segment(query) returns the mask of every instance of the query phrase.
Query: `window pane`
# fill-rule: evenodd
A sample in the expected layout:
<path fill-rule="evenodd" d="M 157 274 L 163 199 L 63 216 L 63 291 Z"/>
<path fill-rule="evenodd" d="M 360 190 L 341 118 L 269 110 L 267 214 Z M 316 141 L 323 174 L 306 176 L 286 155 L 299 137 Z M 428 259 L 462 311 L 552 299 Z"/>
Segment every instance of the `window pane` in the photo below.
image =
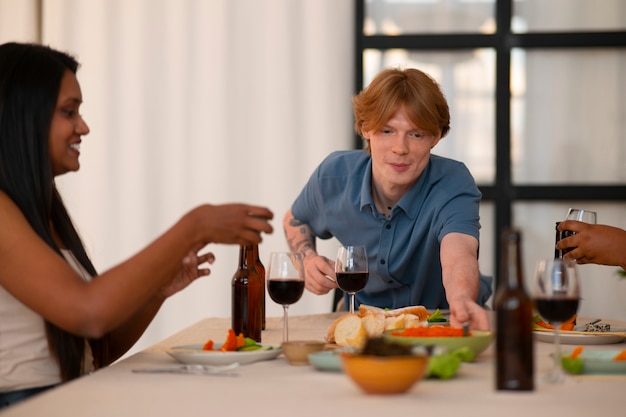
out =
<path fill-rule="evenodd" d="M 387 67 L 417 68 L 429 74 L 440 84 L 449 104 L 451 115 L 451 129 L 447 136 L 434 148 L 433 153 L 462 161 L 467 165 L 477 182 L 482 185 L 494 184 L 495 168 L 494 98 L 495 74 L 495 51 L 488 49 L 482 49 L 454 52 L 419 52 L 400 49 L 383 51 L 370 49 L 364 52 L 364 82 L 367 86 L 378 72 Z"/>
<path fill-rule="evenodd" d="M 393 35 L 434 33 L 474 33 L 491 34 L 495 32 L 494 8 L 494 0 L 367 0 L 365 6 L 364 35 Z"/>
<path fill-rule="evenodd" d="M 513 31 L 517 33 L 559 31 L 593 31 L 624 30 L 626 26 L 626 3 L 622 0 L 518 0 L 513 2 L 514 6 L 512 24 Z"/>
<path fill-rule="evenodd" d="M 495 203 L 488 201 L 481 201 L 479 211 L 481 225 L 480 234 L 479 263 L 480 271 L 485 275 L 491 276 L 495 279 L 493 284 L 495 289 L 497 275 L 495 271 L 497 263 L 495 257 L 495 245 L 499 245 L 500 241 L 494 241 L 495 233 Z"/>
<path fill-rule="evenodd" d="M 514 184 L 599 184 L 623 184 L 626 180 L 626 142 L 623 138 L 626 127 L 626 77 L 626 49 L 535 50 L 531 51 L 516 49 L 512 51 L 512 174 Z"/>
<path fill-rule="evenodd" d="M 566 215 L 569 207 L 589 209 L 598 212 L 598 224 L 606 224 L 626 229 L 626 203 L 622 202 L 569 201 L 556 203 L 548 202 L 517 203 L 513 204 L 513 224 L 521 230 L 523 239 L 522 252 L 524 275 L 528 285 L 533 273 L 536 261 L 542 258 L 549 258 L 554 256 L 555 231 L 555 223 L 562 220 Z M 626 295 L 626 280 L 620 278 L 617 274 L 618 267 L 593 265 L 579 265 L 579 272 L 581 276 L 581 295 L 582 299 L 578 314 L 587 317 L 624 317 L 626 313 L 626 305 L 623 300 Z"/>

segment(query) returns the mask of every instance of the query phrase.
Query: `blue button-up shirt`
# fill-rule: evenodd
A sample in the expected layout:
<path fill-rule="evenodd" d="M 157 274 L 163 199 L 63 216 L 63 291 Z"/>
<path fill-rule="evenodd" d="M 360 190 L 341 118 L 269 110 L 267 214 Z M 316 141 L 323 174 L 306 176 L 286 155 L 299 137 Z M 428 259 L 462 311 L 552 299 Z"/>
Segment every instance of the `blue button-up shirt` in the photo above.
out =
<path fill-rule="evenodd" d="M 387 308 L 395 308 L 411 305 L 422 305 L 428 308 L 448 308 L 443 285 L 440 258 L 440 244 L 446 234 L 456 232 L 479 238 L 479 204 L 481 195 L 470 173 L 463 163 L 434 155 L 417 181 L 395 206 L 389 218 L 378 212 L 373 202 L 371 179 L 372 167 L 371 158 L 364 150 L 334 152 L 319 165 L 291 207 L 294 217 L 309 225 L 316 236 L 325 239 L 335 237 L 344 245 L 366 245 L 369 261 L 369 280 L 364 290 L 357 293 L 355 305 L 362 303 Z M 481 276 L 478 302 L 483 305 L 491 294 L 491 278 Z"/>

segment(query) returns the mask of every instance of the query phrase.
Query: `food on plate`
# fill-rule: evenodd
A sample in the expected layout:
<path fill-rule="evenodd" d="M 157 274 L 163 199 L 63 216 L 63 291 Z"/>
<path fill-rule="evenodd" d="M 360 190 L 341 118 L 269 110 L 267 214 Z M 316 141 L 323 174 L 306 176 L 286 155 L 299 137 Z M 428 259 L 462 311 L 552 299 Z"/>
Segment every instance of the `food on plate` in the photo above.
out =
<path fill-rule="evenodd" d="M 583 346 L 576 346 L 569 355 L 565 355 L 568 357 L 574 359 L 579 358 L 582 353 L 584 349 Z M 611 359 L 614 361 L 626 361 L 626 349 L 623 349 Z"/>
<path fill-rule="evenodd" d="M 626 361 L 626 349 L 625 349 L 621 351 L 620 352 L 620 353 L 616 355 L 613 359 L 613 360 L 618 361 Z"/>
<path fill-rule="evenodd" d="M 391 334 L 395 336 L 418 337 L 463 337 L 463 328 L 455 328 L 448 326 L 434 325 L 427 327 L 416 327 L 408 328 L 397 331 L 392 331 Z M 471 330 L 468 335 L 471 336 Z"/>
<path fill-rule="evenodd" d="M 426 308 L 422 306 L 408 306 L 395 309 L 385 309 L 369 305 L 361 304 L 359 307 L 359 316 L 363 317 L 369 314 L 382 314 L 386 317 L 392 317 L 399 316 L 403 314 L 409 314 L 413 315 L 418 316 L 420 320 L 427 320 L 429 314 Z"/>
<path fill-rule="evenodd" d="M 584 369 L 584 363 L 583 359 L 579 358 L 575 358 L 568 356 L 563 356 L 561 359 L 561 363 L 563 368 L 567 373 L 574 374 L 581 374 Z"/>
<path fill-rule="evenodd" d="M 367 340 L 368 334 L 361 318 L 358 315 L 350 314 L 342 317 L 336 324 L 333 333 L 333 341 L 340 346 L 350 346 L 358 348 L 362 348 Z"/>
<path fill-rule="evenodd" d="M 329 327 L 325 338 L 328 343 L 336 343 L 340 346 L 349 346 L 358 348 L 362 348 L 367 338 L 379 337 L 387 330 L 426 326 L 429 314 L 425 307 L 421 306 L 410 306 L 389 310 L 367 305 L 360 304 L 358 314 L 348 314 L 340 317 L 333 322 Z"/>
<path fill-rule="evenodd" d="M 233 329 L 228 329 L 227 335 L 225 341 L 217 350 L 218 351 L 228 352 L 237 351 L 250 351 L 255 350 L 268 349 L 268 347 L 259 344 L 253 339 L 244 337 L 243 333 L 236 335 Z M 207 351 L 213 351 L 215 344 L 213 340 L 209 339 L 203 345 L 202 350 Z"/>
<path fill-rule="evenodd" d="M 427 368 L 425 372 L 425 377 L 429 378 L 446 379 L 452 378 L 457 372 L 468 353 L 468 349 L 461 348 L 451 353 L 443 352 L 442 350 L 432 349 L 427 349 L 423 347 L 427 352 L 433 351 L 433 354 L 428 354 L 429 358 Z M 369 338 L 365 344 L 361 352 L 362 355 L 384 356 L 407 356 L 416 354 L 415 346 L 406 345 L 389 341 L 382 338 Z M 472 356 L 473 361 L 473 353 L 469 351 Z"/>
<path fill-rule="evenodd" d="M 571 374 L 579 374 L 583 373 L 585 365 L 584 366 L 585 360 L 581 356 L 584 350 L 583 346 L 576 346 L 569 355 L 563 355 L 561 359 L 562 366 L 565 371 Z M 610 360 L 614 361 L 626 361 L 626 349 L 623 349 Z"/>
<path fill-rule="evenodd" d="M 368 339 L 360 353 L 364 355 L 383 356 L 408 356 L 414 354 L 411 346 L 401 344 L 388 341 L 379 337 L 377 338 L 372 338 Z"/>
<path fill-rule="evenodd" d="M 440 309 L 436 309 L 432 314 L 428 316 L 427 321 L 429 323 L 441 323 L 448 322 L 448 318 L 447 318 L 441 313 Z"/>
<path fill-rule="evenodd" d="M 581 353 L 582 353 L 584 348 L 581 346 L 576 346 L 572 351 L 569 356 L 574 359 L 579 357 Z"/>
<path fill-rule="evenodd" d="M 454 353 L 444 353 L 430 357 L 426 373 L 427 378 L 449 379 L 454 376 L 461 365 L 461 357 Z"/>
<path fill-rule="evenodd" d="M 361 318 L 362 322 L 368 335 L 380 335 L 384 332 L 386 325 L 386 320 L 377 315 L 371 314 Z"/>
<path fill-rule="evenodd" d="M 214 349 L 214 341 L 210 339 L 203 344 L 202 350 L 211 351 Z"/>
<path fill-rule="evenodd" d="M 611 328 L 610 324 L 606 323 L 596 323 L 598 324 L 587 323 L 582 331 L 589 332 L 610 332 Z"/>
<path fill-rule="evenodd" d="M 554 326 L 547 322 L 542 317 L 538 315 L 533 315 L 533 329 L 540 330 L 544 330 L 548 329 L 550 330 L 554 329 Z M 574 316 L 560 325 L 559 329 L 569 331 L 574 329 L 576 322 L 577 315 Z"/>

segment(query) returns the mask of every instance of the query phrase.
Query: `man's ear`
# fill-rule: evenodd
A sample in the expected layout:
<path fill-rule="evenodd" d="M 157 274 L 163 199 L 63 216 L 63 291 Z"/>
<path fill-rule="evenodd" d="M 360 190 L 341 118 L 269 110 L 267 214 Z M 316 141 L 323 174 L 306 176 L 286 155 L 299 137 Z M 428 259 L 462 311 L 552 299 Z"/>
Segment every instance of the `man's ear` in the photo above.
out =
<path fill-rule="evenodd" d="M 442 139 L 441 134 L 440 132 L 439 135 L 437 137 L 433 138 L 431 145 L 431 149 L 433 149 L 439 142 Z"/>

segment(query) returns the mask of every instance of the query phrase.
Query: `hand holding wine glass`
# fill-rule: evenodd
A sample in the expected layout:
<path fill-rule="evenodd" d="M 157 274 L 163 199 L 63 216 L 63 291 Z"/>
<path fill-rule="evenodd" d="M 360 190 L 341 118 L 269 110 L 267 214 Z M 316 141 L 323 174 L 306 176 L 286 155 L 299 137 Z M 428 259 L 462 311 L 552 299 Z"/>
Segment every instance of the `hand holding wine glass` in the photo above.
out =
<path fill-rule="evenodd" d="M 596 224 L 597 220 L 597 212 L 588 210 L 582 209 L 569 208 L 566 220 L 573 220 L 591 224 Z M 561 239 L 571 236 L 575 234 L 575 232 L 568 230 L 558 231 L 558 222 L 557 225 L 557 243 Z M 572 248 L 567 248 L 561 250 L 555 249 L 555 257 L 561 258 L 567 253 L 574 249 Z"/>
<path fill-rule="evenodd" d="M 597 212 L 588 210 L 582 209 L 569 208 L 566 220 L 575 220 L 591 224 L 596 224 L 597 220 Z"/>
<path fill-rule="evenodd" d="M 580 298 L 580 288 L 575 260 L 561 259 L 545 259 L 538 262 L 535 272 L 532 291 L 532 297 L 539 315 L 554 326 L 554 343 L 555 347 L 554 360 L 554 365 L 551 371 L 545 376 L 544 381 L 551 383 L 561 383 L 564 379 L 561 363 L 561 356 L 559 334 L 561 324 L 572 317 L 577 312 Z"/>
<path fill-rule="evenodd" d="M 365 246 L 341 246 L 338 251 L 335 267 L 335 272 L 337 283 L 340 289 L 349 294 L 350 300 L 350 314 L 354 314 L 354 305 L 355 293 L 362 290 L 366 285 L 369 277 L 368 268 L 368 261 Z"/>
<path fill-rule="evenodd" d="M 270 259 L 267 271 L 267 283 L 268 293 L 273 301 L 283 306 L 284 317 L 283 328 L 283 343 L 288 341 L 288 306 L 295 303 L 302 297 L 305 285 L 304 276 L 304 268 L 301 255 L 297 253 L 281 252 L 274 252 L 270 254 Z"/>

